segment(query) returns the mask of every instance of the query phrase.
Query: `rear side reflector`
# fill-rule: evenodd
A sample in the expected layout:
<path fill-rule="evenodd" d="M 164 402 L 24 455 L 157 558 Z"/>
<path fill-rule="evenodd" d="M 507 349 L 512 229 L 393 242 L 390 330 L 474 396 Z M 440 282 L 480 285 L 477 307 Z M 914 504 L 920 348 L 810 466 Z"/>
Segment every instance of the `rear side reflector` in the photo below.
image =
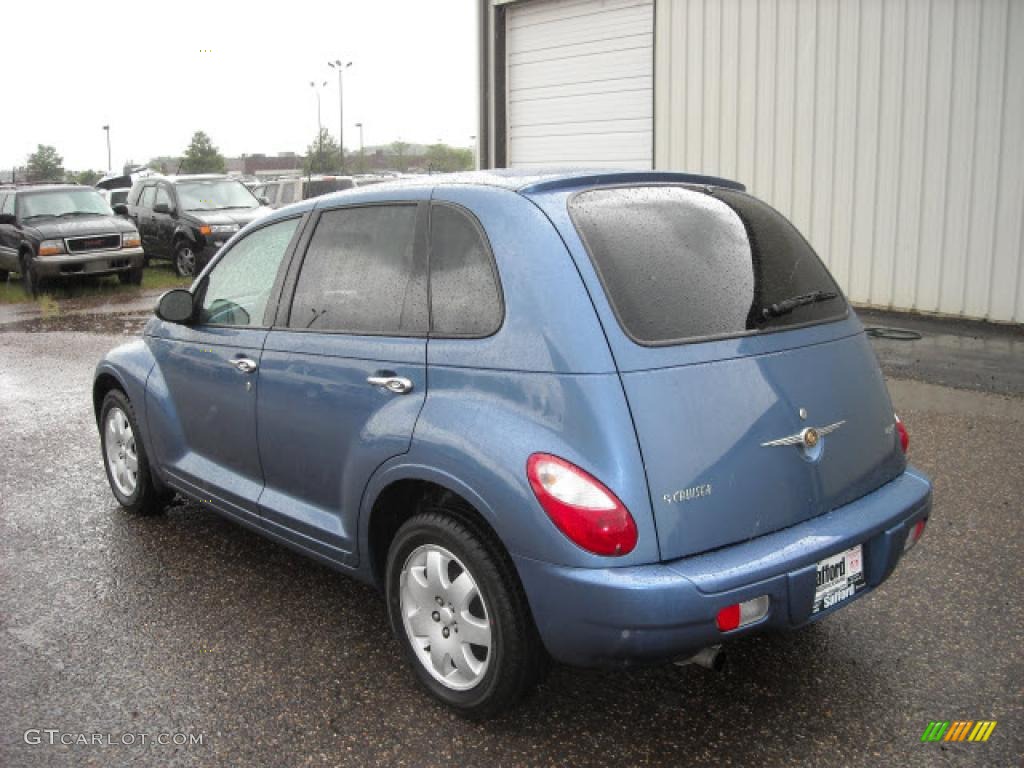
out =
<path fill-rule="evenodd" d="M 920 539 L 923 535 L 926 524 L 926 519 L 922 519 L 917 521 L 907 536 L 904 547 L 904 553 L 910 550 Z"/>
<path fill-rule="evenodd" d="M 638 536 L 635 522 L 627 508 L 609 489 L 585 471 L 565 460 L 549 454 L 537 453 L 530 456 L 527 466 L 528 479 L 541 506 L 558 529 L 578 546 L 591 553 L 607 556 L 620 556 L 629 553 L 636 545 Z"/>
<path fill-rule="evenodd" d="M 716 617 L 716 625 L 721 632 L 726 632 L 734 630 L 758 621 L 767 615 L 770 599 L 766 594 L 747 601 L 727 606 L 719 611 Z"/>
<path fill-rule="evenodd" d="M 897 415 L 894 414 L 896 429 L 899 436 L 900 444 L 904 454 L 908 453 L 910 439 L 909 434 L 904 424 Z"/>

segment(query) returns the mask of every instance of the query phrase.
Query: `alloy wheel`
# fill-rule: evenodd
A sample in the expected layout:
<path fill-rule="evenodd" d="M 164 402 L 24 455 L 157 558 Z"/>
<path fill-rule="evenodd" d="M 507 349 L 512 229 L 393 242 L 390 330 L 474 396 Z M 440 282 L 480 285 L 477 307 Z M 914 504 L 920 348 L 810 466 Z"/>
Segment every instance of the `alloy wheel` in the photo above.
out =
<path fill-rule="evenodd" d="M 487 609 L 476 581 L 464 564 L 451 552 L 437 545 L 427 544 L 416 548 L 405 561 L 400 576 L 400 604 L 405 631 L 417 658 L 434 679 L 452 690 L 466 691 L 480 683 L 487 671 L 492 653 L 492 633 Z"/>
<path fill-rule="evenodd" d="M 126 497 L 130 497 L 134 494 L 138 484 L 138 452 L 131 424 L 123 410 L 115 406 L 107 412 L 104 443 L 106 459 L 110 475 L 118 491 Z"/>
<path fill-rule="evenodd" d="M 196 262 L 196 258 L 194 253 L 190 247 L 186 246 L 182 246 L 176 251 L 175 263 L 178 274 L 183 277 L 190 277 L 195 274 Z"/>

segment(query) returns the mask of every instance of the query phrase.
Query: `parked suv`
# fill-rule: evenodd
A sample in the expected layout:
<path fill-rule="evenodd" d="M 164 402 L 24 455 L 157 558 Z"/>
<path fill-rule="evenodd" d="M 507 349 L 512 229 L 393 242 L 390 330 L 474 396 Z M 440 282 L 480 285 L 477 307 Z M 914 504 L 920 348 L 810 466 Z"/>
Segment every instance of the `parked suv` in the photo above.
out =
<path fill-rule="evenodd" d="M 139 179 L 133 186 L 128 198 L 126 213 L 137 225 L 147 259 L 163 258 L 172 260 L 176 273 L 182 277 L 195 275 L 241 227 L 269 212 L 243 183 L 223 175 L 205 174 L 201 175 L 149 176 Z"/>
<path fill-rule="evenodd" d="M 117 274 L 123 283 L 140 284 L 142 279 L 143 257 L 139 235 L 133 224 L 117 216 L 96 189 L 90 187 L 62 184 L 37 184 L 0 187 L 0 280 L 6 280 L 10 271 L 21 275 L 26 292 L 35 296 L 45 280 L 72 276 Z"/>
<path fill-rule="evenodd" d="M 274 208 L 280 208 L 295 202 L 309 199 L 331 193 L 354 188 L 356 184 L 352 177 L 346 176 L 313 176 L 309 177 L 279 179 L 261 184 L 253 188 L 253 194 L 259 197 L 264 197 L 269 205 Z"/>
<path fill-rule="evenodd" d="M 129 511 L 154 512 L 175 491 L 384 591 L 394 633 L 414 674 L 431 693 L 469 717 L 486 717 L 508 706 L 543 674 L 547 657 L 589 667 L 689 659 L 710 663 L 722 642 L 765 630 L 797 627 L 819 620 L 878 587 L 921 536 L 931 508 L 931 482 L 906 462 L 907 432 L 897 419 L 865 331 L 811 247 L 781 215 L 728 180 L 664 173 L 537 175 L 491 172 L 378 185 L 289 207 L 245 228 L 188 290 L 165 293 L 141 339 L 113 350 L 97 367 L 93 395 L 106 470 L 115 499 Z"/>

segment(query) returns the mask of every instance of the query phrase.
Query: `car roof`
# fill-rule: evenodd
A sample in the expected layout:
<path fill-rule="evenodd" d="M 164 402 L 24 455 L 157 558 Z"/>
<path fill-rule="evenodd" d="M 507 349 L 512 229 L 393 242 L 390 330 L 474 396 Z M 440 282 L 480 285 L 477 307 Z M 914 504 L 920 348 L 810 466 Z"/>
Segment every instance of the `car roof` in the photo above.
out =
<path fill-rule="evenodd" d="M 179 174 L 166 175 L 154 174 L 148 176 L 142 177 L 136 182 L 165 181 L 174 184 L 184 181 L 223 180 L 234 180 L 226 174 Z"/>
<path fill-rule="evenodd" d="M 28 184 L 6 185 L 3 187 L 9 191 L 26 192 L 51 191 L 58 191 L 72 189 L 91 189 L 97 191 L 93 188 L 76 184 L 62 183 L 40 183 L 36 184 Z"/>

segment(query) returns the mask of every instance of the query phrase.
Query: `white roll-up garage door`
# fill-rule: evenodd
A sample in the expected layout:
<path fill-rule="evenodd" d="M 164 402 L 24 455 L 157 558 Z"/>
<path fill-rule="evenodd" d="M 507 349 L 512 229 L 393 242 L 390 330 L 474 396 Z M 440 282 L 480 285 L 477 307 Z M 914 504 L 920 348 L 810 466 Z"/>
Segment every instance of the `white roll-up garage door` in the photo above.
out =
<path fill-rule="evenodd" d="M 653 161 L 653 0 L 533 0 L 509 5 L 506 26 L 506 77 L 508 164 L 513 167 L 566 166 L 564 165 L 651 168 Z"/>

